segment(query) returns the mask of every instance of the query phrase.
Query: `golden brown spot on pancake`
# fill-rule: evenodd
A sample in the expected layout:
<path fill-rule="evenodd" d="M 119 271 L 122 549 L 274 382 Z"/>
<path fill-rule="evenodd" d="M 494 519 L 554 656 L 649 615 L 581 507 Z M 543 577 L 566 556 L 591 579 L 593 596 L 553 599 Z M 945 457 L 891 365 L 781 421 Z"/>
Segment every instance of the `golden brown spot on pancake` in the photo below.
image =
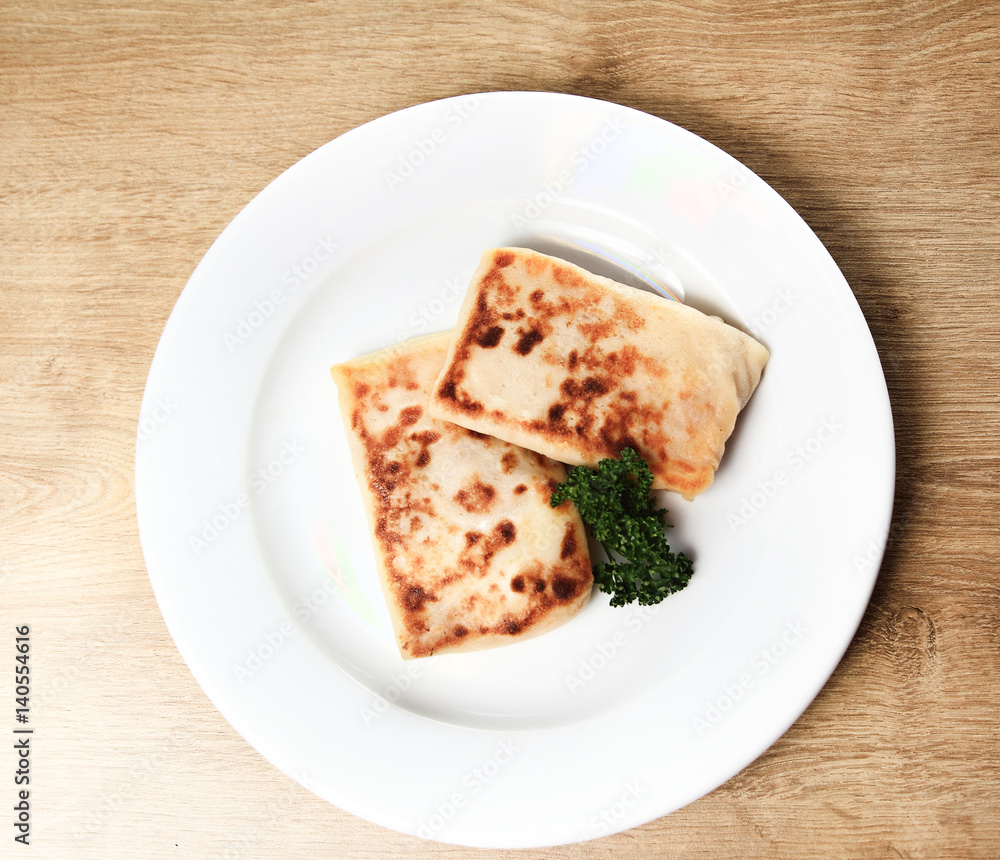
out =
<path fill-rule="evenodd" d="M 614 384 L 611 379 L 594 376 L 590 376 L 578 381 L 573 379 L 564 380 L 560 387 L 563 394 L 576 399 L 589 399 L 606 394 L 611 390 Z"/>
<path fill-rule="evenodd" d="M 376 536 L 387 546 L 397 543 L 402 542 L 402 535 L 391 530 L 388 525 L 388 518 L 385 516 L 379 516 L 376 521 Z"/>
<path fill-rule="evenodd" d="M 546 584 L 544 580 L 539 579 L 534 582 L 534 589 L 536 593 L 540 593 L 544 592 L 546 588 Z"/>
<path fill-rule="evenodd" d="M 452 498 L 469 513 L 478 513 L 485 512 L 493 503 L 496 493 L 494 486 L 482 482 L 477 475 L 469 485 L 459 490 Z"/>
<path fill-rule="evenodd" d="M 368 384 L 361 382 L 356 382 L 354 385 L 354 393 L 356 398 L 360 400 L 364 398 L 370 391 L 370 387 Z"/>
<path fill-rule="evenodd" d="M 531 255 L 521 260 L 529 276 L 536 276 L 546 269 L 548 265 L 548 260 L 545 256 L 539 255 Z"/>
<path fill-rule="evenodd" d="M 590 322 L 581 321 L 577 323 L 578 330 L 588 338 L 593 343 L 608 337 L 614 331 L 615 325 L 615 321 L 610 319 L 603 319 Z"/>
<path fill-rule="evenodd" d="M 420 449 L 415 460 L 415 466 L 419 468 L 423 468 L 427 466 L 431 459 L 429 448 L 430 445 L 438 441 L 441 437 L 440 433 L 430 430 L 426 430 L 410 434 L 410 439 L 416 442 L 420 445 Z"/>
<path fill-rule="evenodd" d="M 534 347 L 544 339 L 544 335 L 539 328 L 531 328 L 530 330 L 520 333 L 520 337 L 514 347 L 514 351 L 523 356 L 530 354 Z"/>
<path fill-rule="evenodd" d="M 610 415 L 598 430 L 598 437 L 603 451 L 617 458 L 625 448 L 630 447 L 641 452 L 641 447 L 629 431 L 629 423 L 627 419 L 619 415 Z"/>
<path fill-rule="evenodd" d="M 519 574 L 512 578 L 510 585 L 512 591 L 519 593 L 525 592 L 525 583 L 524 576 Z"/>
<path fill-rule="evenodd" d="M 555 427 L 561 425 L 563 417 L 567 409 L 567 405 L 561 402 L 552 405 L 549 409 L 547 415 L 549 424 Z M 560 428 L 565 432 L 565 427 Z"/>
<path fill-rule="evenodd" d="M 566 602 L 571 600 L 578 594 L 580 587 L 580 582 L 565 576 L 556 576 L 553 580 L 553 592 L 557 600 L 561 602 Z"/>
<path fill-rule="evenodd" d="M 438 392 L 439 396 L 444 399 L 453 401 L 456 407 L 466 412 L 473 413 L 477 413 L 483 411 L 483 403 L 473 400 L 463 391 L 459 393 L 455 381 L 451 380 L 447 380 L 439 387 Z"/>
<path fill-rule="evenodd" d="M 416 384 L 416 374 L 410 356 L 403 355 L 397 357 L 387 366 L 385 379 L 389 388 L 402 387 L 412 391 Z"/>
<path fill-rule="evenodd" d="M 504 634 L 515 635 L 519 634 L 524 627 L 524 622 L 511 618 L 507 618 L 501 626 L 501 630 Z"/>
<path fill-rule="evenodd" d="M 466 533 L 466 546 L 463 550 L 458 560 L 458 565 L 465 571 L 467 575 L 475 573 L 483 576 L 491 564 L 496 553 L 516 540 L 516 528 L 511 520 L 503 520 L 495 526 L 489 536 L 474 531 Z"/>
<path fill-rule="evenodd" d="M 516 494 L 520 495 L 527 491 L 528 487 L 522 483 L 516 486 L 513 491 Z"/>
<path fill-rule="evenodd" d="M 374 475 L 369 482 L 370 486 L 382 502 L 384 506 L 388 506 L 390 496 L 396 485 L 397 481 L 388 480 Z"/>
<path fill-rule="evenodd" d="M 508 544 L 513 542 L 516 538 L 516 528 L 513 522 L 509 520 L 503 520 L 496 526 L 496 531 L 504 543 Z"/>
<path fill-rule="evenodd" d="M 503 251 L 494 255 L 494 265 L 499 268 L 504 268 L 509 266 L 513 263 L 515 258 L 513 253 L 509 251 Z"/>
<path fill-rule="evenodd" d="M 423 408 L 420 406 L 409 406 L 400 411 L 400 422 L 404 425 L 411 425 L 417 422 L 423 414 Z"/>
<path fill-rule="evenodd" d="M 475 341 L 482 337 L 496 321 L 496 313 L 490 305 L 488 290 L 492 287 L 499 287 L 503 282 L 503 278 L 499 272 L 491 271 L 483 280 L 483 286 L 476 298 L 476 309 L 465 328 L 466 334 L 466 341 L 463 345 L 466 349 L 466 357 L 468 357 L 468 341 Z"/>
<path fill-rule="evenodd" d="M 508 307 L 513 305 L 517 297 L 517 290 L 506 281 L 498 269 L 494 268 L 487 273 L 483 279 L 483 283 L 493 291 L 499 306 Z"/>
<path fill-rule="evenodd" d="M 577 552 L 577 540 L 576 531 L 573 523 L 567 523 L 562 541 L 560 553 L 560 558 L 564 560 Z"/>
<path fill-rule="evenodd" d="M 590 292 L 587 282 L 581 274 L 574 270 L 564 266 L 554 263 L 552 267 L 552 274 L 557 283 L 564 287 Z"/>
<path fill-rule="evenodd" d="M 381 441 L 384 449 L 393 448 L 398 444 L 403 434 L 403 427 L 400 425 L 393 425 L 386 430 Z"/>
<path fill-rule="evenodd" d="M 645 319 L 631 306 L 617 297 L 614 297 L 614 316 L 616 320 L 626 325 L 630 330 L 635 331 L 645 326 Z"/>
<path fill-rule="evenodd" d="M 432 430 L 425 430 L 410 434 L 411 439 L 416 441 L 422 446 L 428 446 L 436 442 L 441 438 L 441 434 L 439 432 Z"/>
<path fill-rule="evenodd" d="M 402 594 L 402 602 L 407 611 L 413 613 L 418 612 L 422 610 L 425 602 L 435 602 L 438 598 L 434 595 L 424 590 L 420 585 L 411 584 L 406 586 Z"/>
<path fill-rule="evenodd" d="M 533 304 L 539 304 L 544 297 L 544 291 L 540 289 L 536 289 L 530 294 L 529 298 Z"/>
<path fill-rule="evenodd" d="M 428 446 L 440 438 L 440 434 L 431 430 L 409 433 L 404 444 L 404 429 L 417 423 L 423 414 L 423 407 L 415 406 L 402 409 L 396 422 L 380 434 L 370 432 L 364 424 L 364 411 L 360 407 L 352 413 L 352 427 L 365 448 L 366 475 L 375 508 L 375 537 L 388 557 L 395 551 L 394 547 L 405 544 L 412 532 L 423 528 L 423 520 L 415 516 L 421 514 L 430 517 L 436 515 L 429 495 L 415 498 L 412 492 L 413 482 L 413 470 L 429 461 Z M 415 454 L 410 444 L 414 440 L 422 447 Z"/>
<path fill-rule="evenodd" d="M 631 345 L 627 345 L 622 348 L 622 361 L 619 369 L 621 374 L 628 376 L 633 375 L 639 362 L 643 358 L 636 347 Z M 644 361 L 647 371 L 659 366 L 655 362 Z M 657 375 L 662 375 L 662 373 L 658 373 Z"/>
<path fill-rule="evenodd" d="M 517 455 L 513 451 L 509 451 L 502 456 L 501 462 L 502 469 L 505 474 L 510 474 L 517 466 L 519 461 Z"/>
<path fill-rule="evenodd" d="M 492 325 L 484 332 L 475 337 L 475 341 L 481 348 L 492 348 L 497 346 L 505 333 L 505 329 L 501 326 L 497 325 Z"/>
<path fill-rule="evenodd" d="M 462 638 L 466 636 L 469 632 L 467 628 L 462 625 L 456 625 L 453 630 L 453 635 L 457 638 Z"/>
<path fill-rule="evenodd" d="M 575 369 L 577 365 L 579 360 L 579 356 L 577 350 L 573 349 L 570 353 L 567 362 L 567 366 L 571 371 Z"/>

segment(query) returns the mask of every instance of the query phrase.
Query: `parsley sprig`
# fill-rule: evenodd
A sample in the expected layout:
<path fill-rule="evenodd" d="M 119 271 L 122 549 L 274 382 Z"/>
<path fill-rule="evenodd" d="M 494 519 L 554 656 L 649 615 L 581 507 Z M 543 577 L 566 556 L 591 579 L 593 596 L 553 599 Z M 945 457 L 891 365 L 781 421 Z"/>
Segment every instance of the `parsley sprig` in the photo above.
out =
<path fill-rule="evenodd" d="M 569 498 L 575 503 L 585 524 L 607 553 L 609 560 L 593 566 L 594 580 L 602 591 L 612 595 L 611 605 L 618 607 L 637 601 L 641 605 L 653 605 L 687 586 L 693 571 L 693 563 L 686 554 L 671 552 L 666 536 L 665 510 L 657 508 L 655 499 L 651 493 L 653 475 L 646 461 L 631 448 L 625 448 L 618 459 L 603 459 L 595 470 L 584 466 L 574 467 L 551 497 L 550 503 L 554 508 Z"/>

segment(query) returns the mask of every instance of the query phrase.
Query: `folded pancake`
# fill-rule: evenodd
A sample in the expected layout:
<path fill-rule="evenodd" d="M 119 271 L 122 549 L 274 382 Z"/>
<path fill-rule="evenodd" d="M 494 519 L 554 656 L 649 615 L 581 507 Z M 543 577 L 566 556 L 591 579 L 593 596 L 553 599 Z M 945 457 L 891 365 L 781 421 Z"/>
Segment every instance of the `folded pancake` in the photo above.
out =
<path fill-rule="evenodd" d="M 453 333 L 424 337 L 336 365 L 331 369 L 373 540 L 377 568 L 400 652 L 404 658 L 498 646 L 535 636 L 570 620 L 589 600 L 593 580 L 584 527 L 571 501 L 552 509 L 548 503 L 555 486 L 566 477 L 563 466 L 531 451 L 429 416 L 426 407 Z"/>
<path fill-rule="evenodd" d="M 756 387 L 769 354 L 755 339 L 713 317 L 677 302 L 600 277 L 561 260 L 521 248 L 499 248 L 485 252 L 461 307 L 457 334 L 436 384 L 429 409 L 432 415 L 531 449 L 566 464 L 595 466 L 601 459 L 618 456 L 625 447 L 633 447 L 647 460 L 654 475 L 654 489 L 675 490 L 688 500 L 710 487 L 738 415 Z"/>

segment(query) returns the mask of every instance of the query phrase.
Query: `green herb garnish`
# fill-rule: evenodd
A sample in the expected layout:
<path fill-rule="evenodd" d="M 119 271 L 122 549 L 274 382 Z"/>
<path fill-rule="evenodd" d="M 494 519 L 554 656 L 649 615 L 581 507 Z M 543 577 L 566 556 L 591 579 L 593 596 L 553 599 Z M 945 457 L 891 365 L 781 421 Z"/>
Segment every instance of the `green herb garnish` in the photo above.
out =
<path fill-rule="evenodd" d="M 641 605 L 657 604 L 670 594 L 683 589 L 688 583 L 693 572 L 693 563 L 686 554 L 671 552 L 666 536 L 665 510 L 657 508 L 651 492 L 653 475 L 646 461 L 631 448 L 625 448 L 618 459 L 603 459 L 595 470 L 584 466 L 574 467 L 552 495 L 550 503 L 554 508 L 569 498 L 575 503 L 585 524 L 607 553 L 609 561 L 596 564 L 593 569 L 594 578 L 601 591 L 612 595 L 611 606 L 622 606 L 636 601 Z"/>

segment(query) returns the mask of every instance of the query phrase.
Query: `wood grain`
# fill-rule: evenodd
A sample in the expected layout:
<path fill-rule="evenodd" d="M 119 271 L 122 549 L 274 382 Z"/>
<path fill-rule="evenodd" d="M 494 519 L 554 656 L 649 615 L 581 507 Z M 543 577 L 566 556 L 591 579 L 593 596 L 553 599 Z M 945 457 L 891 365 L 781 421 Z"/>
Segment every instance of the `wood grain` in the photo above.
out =
<path fill-rule="evenodd" d="M 706 2 L 378 3 L 2 2 L 0 16 L 0 630 L 31 623 L 39 753 L 33 769 L 34 857 L 629 857 L 994 857 L 1000 855 L 1000 666 L 998 490 L 1000 483 L 1000 122 L 1000 7 L 976 2 Z M 400 836 L 333 808 L 288 780 L 245 744 L 208 701 L 177 654 L 148 584 L 135 521 L 132 479 L 136 426 L 146 374 L 165 320 L 192 270 L 220 231 L 264 185 L 301 157 L 346 130 L 396 109 L 453 94 L 502 89 L 553 90 L 614 100 L 670 120 L 719 145 L 761 175 L 803 215 L 841 266 L 868 320 L 885 369 L 896 427 L 898 491 L 889 545 L 870 608 L 840 667 L 804 716 L 764 755 L 718 790 L 668 817 L 605 840 L 533 852 L 473 852 Z"/>

